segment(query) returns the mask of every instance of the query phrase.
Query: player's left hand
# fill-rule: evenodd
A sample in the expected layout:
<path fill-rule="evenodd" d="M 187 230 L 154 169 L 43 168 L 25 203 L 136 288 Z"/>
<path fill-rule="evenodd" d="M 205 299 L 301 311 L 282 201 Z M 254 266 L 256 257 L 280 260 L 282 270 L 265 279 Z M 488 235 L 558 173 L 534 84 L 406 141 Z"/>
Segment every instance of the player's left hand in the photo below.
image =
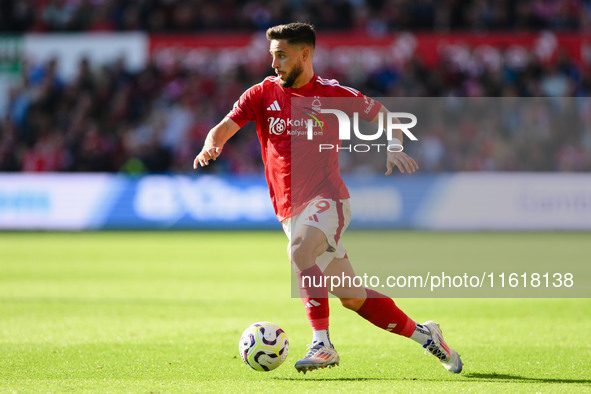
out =
<path fill-rule="evenodd" d="M 394 167 L 397 166 L 400 172 L 409 174 L 413 173 L 419 169 L 418 165 L 414 159 L 405 153 L 401 151 L 402 152 L 387 152 L 387 160 L 386 164 L 387 170 L 385 174 L 387 176 L 391 174 Z"/>

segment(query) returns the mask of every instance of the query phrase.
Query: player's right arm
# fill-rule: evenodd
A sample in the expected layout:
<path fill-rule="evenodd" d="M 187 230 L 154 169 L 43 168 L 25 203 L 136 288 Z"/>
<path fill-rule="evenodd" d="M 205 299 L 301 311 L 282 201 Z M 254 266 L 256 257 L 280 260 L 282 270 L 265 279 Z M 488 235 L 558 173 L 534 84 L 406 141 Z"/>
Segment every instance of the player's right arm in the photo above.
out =
<path fill-rule="evenodd" d="M 203 166 L 207 166 L 210 160 L 216 160 L 221 153 L 224 145 L 240 128 L 250 121 L 256 121 L 256 109 L 260 107 L 260 102 L 263 96 L 262 89 L 263 82 L 253 86 L 243 93 L 233 106 L 232 110 L 228 114 L 220 123 L 211 129 L 207 136 L 203 147 L 201 151 L 196 157 L 193 164 L 194 169 L 197 169 L 198 165 Z"/>
<path fill-rule="evenodd" d="M 222 121 L 210 130 L 207 136 L 203 147 L 200 153 L 196 157 L 193 164 L 193 168 L 197 169 L 198 165 L 203 166 L 201 167 L 209 165 L 209 160 L 216 160 L 221 153 L 224 145 L 240 128 L 238 124 L 228 117 L 225 117 Z"/>

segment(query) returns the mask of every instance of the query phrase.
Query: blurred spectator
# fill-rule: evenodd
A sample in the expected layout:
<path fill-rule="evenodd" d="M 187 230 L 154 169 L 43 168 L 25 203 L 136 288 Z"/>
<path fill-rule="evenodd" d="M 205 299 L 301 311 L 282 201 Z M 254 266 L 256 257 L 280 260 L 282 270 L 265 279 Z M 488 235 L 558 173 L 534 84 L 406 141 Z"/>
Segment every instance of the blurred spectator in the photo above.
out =
<path fill-rule="evenodd" d="M 0 171 L 119 171 L 131 173 L 158 172 L 192 172 L 192 161 L 210 128 L 225 115 L 242 92 L 272 72 L 266 64 L 244 67 L 234 55 L 222 59 L 198 58 L 203 67 L 193 67 L 171 58 L 164 64 L 151 63 L 137 72 L 129 72 L 122 58 L 112 64 L 93 64 L 87 59 L 81 59 L 75 77 L 64 81 L 57 73 L 57 58 L 42 64 L 25 64 L 20 84 L 9 92 L 5 117 L 0 122 Z M 319 30 L 345 30 L 379 36 L 395 31 L 501 31 L 549 29 L 582 33 L 591 31 L 591 0 L 319 0 L 279 0 L 272 2 L 257 0 L 26 0 L 0 2 L 0 32 L 84 32 L 141 30 L 154 33 L 184 33 L 227 30 L 257 32 L 275 24 L 298 20 L 312 21 Z M 477 53 L 443 53 L 436 67 L 427 67 L 418 56 L 404 62 L 343 56 L 326 62 L 320 74 L 378 97 L 450 97 L 450 116 L 454 109 L 453 97 L 589 97 L 591 93 L 589 66 L 578 64 L 560 49 L 555 62 L 542 62 L 539 55 L 524 49 L 510 48 L 503 52 L 492 50 Z M 558 136 L 545 113 L 556 109 L 507 107 L 501 119 L 476 124 L 477 120 L 445 129 L 433 122 L 419 144 L 407 144 L 426 172 L 455 171 L 591 171 L 591 103 L 583 98 L 567 115 L 561 114 L 574 128 Z M 253 125 L 248 125 L 227 144 L 222 160 L 200 171 L 243 173 L 261 172 L 260 148 Z M 351 157 L 343 159 L 344 171 L 359 171 L 360 165 Z M 365 163 L 364 172 L 372 166 L 379 172 L 384 163 Z"/>
<path fill-rule="evenodd" d="M 17 32 L 28 31 L 118 31 L 141 30 L 152 32 L 192 32 L 204 30 L 217 30 L 236 29 L 252 31 L 263 30 L 272 25 L 297 20 L 309 21 L 321 30 L 349 29 L 354 28 L 374 34 L 382 34 L 389 30 L 497 30 L 550 29 L 564 31 L 588 31 L 591 27 L 591 0 L 437 0 L 278 0 L 271 2 L 256 0 L 128 0 L 124 1 L 104 0 L 21 0 L 0 2 L 0 30 Z"/>
<path fill-rule="evenodd" d="M 57 171 L 192 172 L 192 161 L 210 128 L 225 115 L 242 92 L 264 77 L 265 72 L 238 66 L 225 72 L 205 74 L 180 63 L 169 64 L 161 69 L 152 62 L 138 72 L 130 73 L 121 59 L 110 65 L 91 64 L 87 59 L 81 59 L 76 77 L 64 82 L 56 74 L 56 59 L 41 65 L 30 65 L 24 73 L 21 85 L 10 92 L 8 115 L 0 124 L 0 171 Z M 386 65 L 369 72 L 332 68 L 331 73 L 339 76 L 340 82 L 376 96 L 432 97 L 450 97 L 437 102 L 445 104 L 439 119 L 432 118 L 421 136 L 421 144 L 407 144 L 407 148 L 422 164 L 423 172 L 458 171 L 591 171 L 591 106 L 589 78 L 566 53 L 561 53 L 554 65 L 542 65 L 531 55 L 516 68 L 510 60 L 487 65 L 482 58 L 467 69 L 445 57 L 436 68 L 427 68 L 416 58 L 401 66 Z M 244 173 L 262 172 L 260 149 L 254 126 L 248 125 L 227 143 L 221 160 L 201 171 Z M 505 97 L 503 115 L 500 119 L 479 118 L 482 108 L 460 109 L 461 102 L 452 97 Z M 382 160 L 360 164 L 352 157 L 344 159 L 344 171 L 367 171 L 371 166 L 381 172 Z M 528 97 L 544 96 L 553 97 L 573 96 L 569 103 L 552 106 L 553 100 L 541 103 L 531 100 L 529 106 L 521 106 L 519 96 Z M 475 114 L 460 125 L 455 123 L 459 117 L 457 110 Z M 566 130 L 558 124 L 551 124 L 557 120 L 572 127 Z"/>

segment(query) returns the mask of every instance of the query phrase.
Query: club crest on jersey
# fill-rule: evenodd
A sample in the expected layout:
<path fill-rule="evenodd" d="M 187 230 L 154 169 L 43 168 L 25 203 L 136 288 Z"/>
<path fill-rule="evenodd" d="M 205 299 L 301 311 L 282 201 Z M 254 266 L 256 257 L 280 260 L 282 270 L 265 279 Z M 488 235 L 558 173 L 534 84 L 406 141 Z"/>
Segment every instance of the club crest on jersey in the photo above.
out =
<path fill-rule="evenodd" d="M 278 118 L 270 117 L 268 118 L 269 124 L 269 133 L 276 135 L 280 135 L 284 133 L 286 130 L 286 122 L 284 119 Z"/>
<path fill-rule="evenodd" d="M 321 103 L 318 96 L 313 97 L 315 98 L 312 103 L 312 107 L 313 111 L 317 112 L 318 114 L 321 110 Z"/>

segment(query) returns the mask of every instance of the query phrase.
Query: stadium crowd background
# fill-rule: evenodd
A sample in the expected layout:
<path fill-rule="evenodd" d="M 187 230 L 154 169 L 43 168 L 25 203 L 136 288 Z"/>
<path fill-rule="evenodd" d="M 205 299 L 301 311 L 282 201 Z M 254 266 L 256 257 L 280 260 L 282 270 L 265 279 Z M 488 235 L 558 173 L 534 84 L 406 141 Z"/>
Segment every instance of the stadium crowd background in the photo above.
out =
<path fill-rule="evenodd" d="M 0 30 L 9 31 L 63 32 L 84 31 L 119 31 L 142 30 L 152 32 L 188 32 L 220 30 L 259 30 L 273 25 L 299 20 L 309 21 L 320 29 L 336 29 L 343 30 L 358 29 L 378 32 L 390 29 L 409 30 L 432 30 L 483 29 L 488 30 L 531 29 L 580 30 L 587 31 L 591 29 L 591 1 L 587 0 L 332 0 L 279 0 L 268 2 L 256 0 L 100 0 L 18 0 L 0 2 Z"/>
<path fill-rule="evenodd" d="M 201 147 L 207 131 L 225 115 L 242 92 L 272 73 L 271 67 L 261 74 L 241 65 L 225 73 L 202 73 L 179 64 L 163 69 L 152 63 L 133 73 L 122 60 L 109 64 L 93 64 L 81 58 L 76 77 L 65 80 L 56 72 L 58 59 L 46 63 L 24 65 L 21 83 L 11 90 L 5 116 L 0 123 L 0 171 L 42 171 L 154 173 L 175 172 L 192 173 L 192 160 Z M 241 31 L 259 31 L 275 24 L 295 20 L 308 20 L 320 30 L 357 30 L 376 35 L 399 30 L 426 31 L 514 31 L 548 29 L 573 32 L 591 32 L 591 0 L 472 1 L 396 0 L 255 1 L 147 1 L 54 0 L 38 1 L 1 2 L 0 19 L 1 30 L 15 32 L 75 32 L 143 30 L 152 33 L 193 33 L 228 30 Z M 579 64 L 562 51 L 555 61 L 545 64 L 532 55 L 519 66 L 505 61 L 493 66 L 482 63 L 464 67 L 445 58 L 435 67 L 426 67 L 417 57 L 402 65 L 389 65 L 360 74 L 332 67 L 328 76 L 372 96 L 431 97 L 528 97 L 561 96 L 585 98 L 591 96 L 590 65 Z M 432 129 L 429 135 L 421 135 L 424 144 L 409 148 L 419 161 L 423 172 L 462 171 L 591 171 L 591 106 L 587 98 L 571 112 L 577 128 L 565 131 L 550 130 L 536 135 L 525 135 L 518 126 L 509 126 L 495 134 L 473 125 L 454 130 Z M 229 173 L 262 173 L 259 147 L 254 125 L 250 124 L 233 138 L 225 148 L 223 160 L 205 170 Z"/>

